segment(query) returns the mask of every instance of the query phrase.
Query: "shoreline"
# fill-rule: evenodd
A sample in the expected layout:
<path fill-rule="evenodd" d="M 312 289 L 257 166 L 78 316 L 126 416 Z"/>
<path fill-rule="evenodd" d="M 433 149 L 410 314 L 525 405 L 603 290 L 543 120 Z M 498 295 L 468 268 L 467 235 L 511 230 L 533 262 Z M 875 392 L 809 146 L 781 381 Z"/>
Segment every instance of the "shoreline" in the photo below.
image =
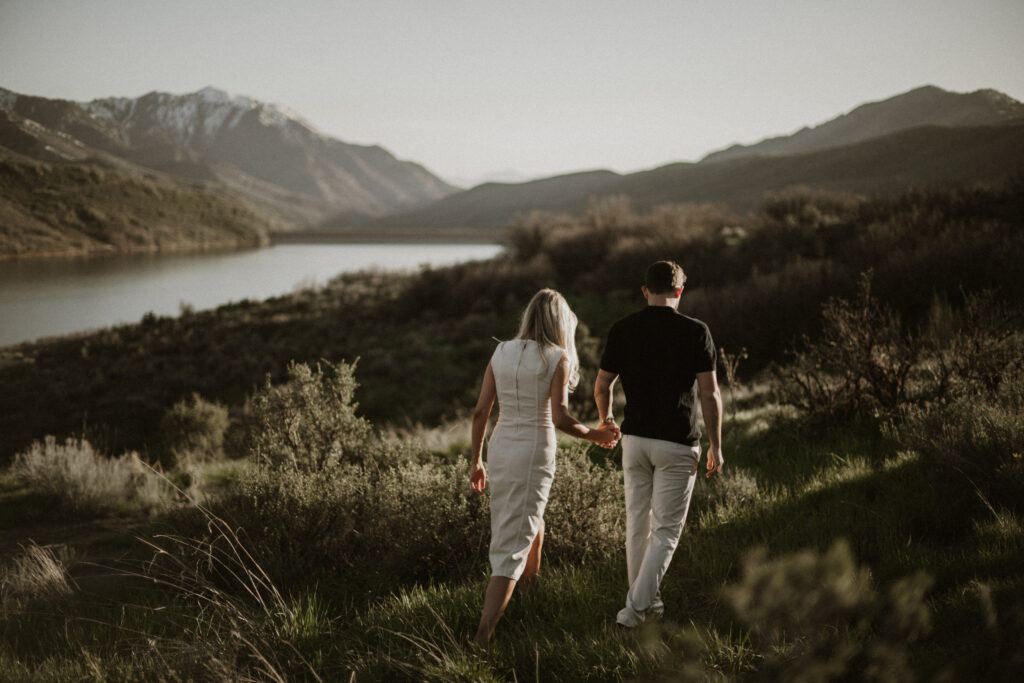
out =
<path fill-rule="evenodd" d="M 138 254 L 174 254 L 237 250 L 269 247 L 279 244 L 500 244 L 504 241 L 505 231 L 468 229 L 445 229 L 429 230 L 415 229 L 385 230 L 377 231 L 366 229 L 335 231 L 301 230 L 268 233 L 265 239 L 240 241 L 226 241 L 156 246 L 144 246 L 124 248 L 76 248 L 64 250 L 38 251 L 19 253 L 0 253 L 0 262 L 27 260 L 86 259 Z"/>
<path fill-rule="evenodd" d="M 40 251 L 20 253 L 0 253 L 0 262 L 17 260 L 72 259 L 103 258 L 141 254 L 168 254 L 195 253 L 211 251 L 227 251 L 265 247 L 273 245 L 268 237 L 256 240 L 228 240 L 212 242 L 175 244 L 171 245 L 118 248 L 112 246 L 108 248 L 79 248 L 56 251 Z"/>
<path fill-rule="evenodd" d="M 281 244 L 464 244 L 492 244 L 501 243 L 506 235 L 504 230 L 485 230 L 469 228 L 446 228 L 444 229 L 383 229 L 379 230 L 365 229 L 339 230 L 301 230 L 269 233 L 270 245 Z"/>

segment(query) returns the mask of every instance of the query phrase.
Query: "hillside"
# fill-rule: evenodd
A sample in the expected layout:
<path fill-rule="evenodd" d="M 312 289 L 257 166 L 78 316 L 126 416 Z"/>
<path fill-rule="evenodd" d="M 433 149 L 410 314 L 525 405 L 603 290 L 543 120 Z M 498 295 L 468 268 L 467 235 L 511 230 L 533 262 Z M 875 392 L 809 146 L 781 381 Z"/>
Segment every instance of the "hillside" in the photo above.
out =
<path fill-rule="evenodd" d="M 90 163 L 79 164 L 38 162 L 0 151 L 0 258 L 27 255 L 57 255 L 250 246 L 266 243 L 273 224 L 237 199 L 194 189 L 188 189 L 155 174 L 141 176 L 128 174 L 114 167 Z"/>
<path fill-rule="evenodd" d="M 611 191 L 629 196 L 641 208 L 669 202 L 721 202 L 740 212 L 752 209 L 770 194 L 797 187 L 857 193 L 894 192 L 910 187 L 980 183 L 999 184 L 1011 175 L 1024 171 L 1024 128 L 1023 124 L 997 127 L 963 128 L 922 127 L 843 147 L 778 158 L 768 157 L 743 158 L 714 164 L 675 164 L 625 177 L 610 187 Z"/>
<path fill-rule="evenodd" d="M 184 95 L 153 92 L 138 98 L 110 98 L 81 103 L 27 96 L 0 89 L 0 108 L 11 120 L 24 122 L 14 150 L 38 160 L 49 162 L 86 156 L 115 157 L 132 165 L 158 171 L 188 183 L 200 182 L 250 203 L 286 225 L 305 226 L 342 211 L 374 216 L 405 209 L 441 198 L 455 189 L 416 163 L 400 160 L 382 147 L 349 144 L 322 134 L 289 109 L 210 88 Z M 33 145 L 30 138 L 61 137 L 65 144 L 57 148 L 42 141 Z"/>
<path fill-rule="evenodd" d="M 521 184 L 487 184 L 446 198 L 421 209 L 382 218 L 368 223 L 379 228 L 441 228 L 472 227 L 490 232 L 510 225 L 516 216 L 538 210 L 555 213 L 577 214 L 597 195 L 626 195 L 637 208 L 649 208 L 659 204 L 695 202 L 721 203 L 740 213 L 754 209 L 767 195 L 798 186 L 857 193 L 897 191 L 910 187 L 943 183 L 1000 183 L 1010 175 L 1024 171 L 1024 123 L 999 126 L 965 127 L 920 127 L 837 148 L 780 157 L 765 156 L 733 159 L 714 163 L 678 163 L 624 176 L 604 171 L 550 178 Z M 353 227 L 352 219 L 326 224 L 331 227 Z"/>
<path fill-rule="evenodd" d="M 761 681 L 765 680 L 1018 681 L 1024 677 L 1024 313 L 1018 293 L 1024 285 L 1024 182 L 997 188 L 936 188 L 868 199 L 814 192 L 777 198 L 742 218 L 682 205 L 638 214 L 616 201 L 515 231 L 501 258 L 409 273 L 364 272 L 263 302 L 248 301 L 0 350 L 0 668 L 9 680 L 358 680 Z M 468 416 L 495 340 L 514 336 L 521 309 L 540 286 L 562 290 L 579 318 L 577 344 L 584 378 L 570 399 L 573 414 L 594 423 L 592 387 L 604 336 L 614 320 L 642 305 L 637 285 L 644 268 L 656 258 L 677 258 L 690 276 L 679 309 L 708 323 L 719 351 L 726 469 L 716 477 L 697 476 L 687 525 L 661 585 L 665 616 L 631 632 L 614 626 L 627 586 L 621 456 L 562 440 L 545 516 L 544 571 L 534 599 L 517 590 L 488 649 L 470 643 L 487 585 L 488 504 L 467 485 Z"/>
<path fill-rule="evenodd" d="M 791 135 L 771 138 L 752 145 L 737 145 L 706 155 L 701 162 L 717 162 L 753 156 L 774 156 L 796 154 L 848 145 L 922 126 L 972 127 L 996 125 L 1024 121 L 1024 104 L 997 91 L 988 89 L 967 93 L 949 92 L 934 86 L 925 86 L 884 100 L 864 104 L 843 115 L 814 127 L 806 127 Z"/>

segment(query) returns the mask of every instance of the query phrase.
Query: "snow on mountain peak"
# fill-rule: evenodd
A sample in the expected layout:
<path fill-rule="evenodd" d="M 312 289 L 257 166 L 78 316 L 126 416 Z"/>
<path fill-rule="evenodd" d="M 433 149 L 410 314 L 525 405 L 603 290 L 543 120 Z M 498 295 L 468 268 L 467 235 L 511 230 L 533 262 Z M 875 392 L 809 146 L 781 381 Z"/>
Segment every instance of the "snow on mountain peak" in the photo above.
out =
<path fill-rule="evenodd" d="M 154 92 L 139 98 L 108 98 L 82 103 L 83 107 L 99 119 L 114 124 L 126 139 L 140 133 L 145 134 L 169 135 L 178 144 L 202 146 L 212 142 L 222 129 L 234 127 L 247 114 L 254 111 L 262 125 L 284 128 L 293 121 L 308 129 L 313 128 L 293 111 L 281 106 L 262 102 L 243 95 L 235 95 L 210 85 L 196 92 L 179 95 Z"/>
<path fill-rule="evenodd" d="M 295 121 L 306 127 L 311 128 L 300 116 L 289 108 L 274 104 L 262 102 L 243 95 L 235 95 L 208 85 L 201 90 L 182 97 L 195 97 L 211 107 L 228 107 L 233 110 L 239 110 L 244 111 L 257 110 L 261 123 L 268 125 L 284 126 L 290 121 Z"/>

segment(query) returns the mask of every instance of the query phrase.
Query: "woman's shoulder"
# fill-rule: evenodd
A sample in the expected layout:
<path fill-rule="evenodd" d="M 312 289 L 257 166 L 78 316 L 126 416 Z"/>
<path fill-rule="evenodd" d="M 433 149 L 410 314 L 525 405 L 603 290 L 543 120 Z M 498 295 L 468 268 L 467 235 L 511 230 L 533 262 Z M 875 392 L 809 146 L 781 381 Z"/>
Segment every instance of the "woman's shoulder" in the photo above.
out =
<path fill-rule="evenodd" d="M 513 340 L 498 341 L 492 354 L 492 358 L 495 358 L 505 356 L 512 356 L 521 351 L 524 345 L 522 344 L 523 340 L 517 339 L 511 339 Z"/>
<path fill-rule="evenodd" d="M 544 353 L 549 362 L 559 363 L 563 358 L 567 358 L 567 353 L 565 349 L 559 346 L 546 346 L 544 349 Z"/>

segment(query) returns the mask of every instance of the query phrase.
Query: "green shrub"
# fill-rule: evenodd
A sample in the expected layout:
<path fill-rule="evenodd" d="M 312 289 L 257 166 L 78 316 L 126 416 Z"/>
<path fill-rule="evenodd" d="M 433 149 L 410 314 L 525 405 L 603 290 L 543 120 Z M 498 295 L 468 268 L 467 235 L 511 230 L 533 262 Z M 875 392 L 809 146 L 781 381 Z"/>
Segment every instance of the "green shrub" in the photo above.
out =
<path fill-rule="evenodd" d="M 305 364 L 292 361 L 287 367 L 287 383 L 275 386 L 268 376 L 265 387 L 252 398 L 252 424 L 249 435 L 249 449 L 257 461 L 276 470 L 295 470 L 307 472 L 323 472 L 343 463 L 362 463 L 368 451 L 367 441 L 371 433 L 370 423 L 356 415 L 354 366 L 341 361 L 335 364 L 325 361 L 314 369 Z"/>
<path fill-rule="evenodd" d="M 860 680 L 893 681 L 913 680 L 908 647 L 931 629 L 931 613 L 924 596 L 932 581 L 920 574 L 895 582 L 884 597 L 879 595 L 871 585 L 870 572 L 856 563 L 846 541 L 837 541 L 825 554 L 809 550 L 769 560 L 763 550 L 754 551 L 746 557 L 742 579 L 726 588 L 724 593 L 741 621 L 747 625 L 765 662 L 758 673 L 767 680 L 822 681 L 849 678 Z"/>
<path fill-rule="evenodd" d="M 167 453 L 164 459 L 164 465 L 172 468 L 195 463 L 206 462 L 223 458 L 225 434 L 229 425 L 228 409 L 221 404 L 206 401 L 197 393 L 193 393 L 190 398 L 176 403 L 165 414 L 161 421 L 160 430 L 163 443 Z"/>
<path fill-rule="evenodd" d="M 51 496 L 67 509 L 82 515 L 100 515 L 113 513 L 154 512 L 167 506 L 173 498 L 173 491 L 168 483 L 143 463 L 135 453 L 127 453 L 117 458 L 108 458 L 96 453 L 87 440 L 67 439 L 63 445 L 58 444 L 54 436 L 48 436 L 41 442 L 35 442 L 25 451 L 16 455 L 10 472 L 24 484 L 31 486 Z"/>

